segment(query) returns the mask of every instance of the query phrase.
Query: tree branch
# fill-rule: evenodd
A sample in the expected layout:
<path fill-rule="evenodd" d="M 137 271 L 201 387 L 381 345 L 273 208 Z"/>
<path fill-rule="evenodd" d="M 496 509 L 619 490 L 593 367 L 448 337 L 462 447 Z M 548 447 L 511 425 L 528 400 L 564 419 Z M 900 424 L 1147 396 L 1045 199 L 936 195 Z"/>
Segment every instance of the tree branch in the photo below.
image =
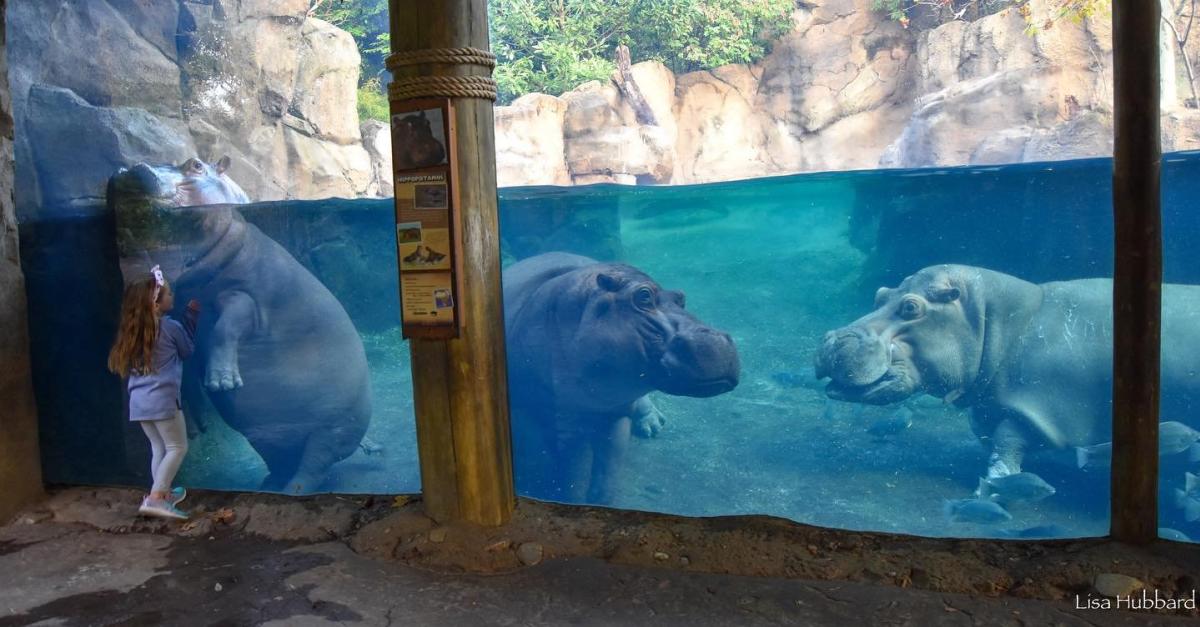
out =
<path fill-rule="evenodd" d="M 657 125 L 656 117 L 645 99 L 632 74 L 630 52 L 628 47 L 623 44 L 616 47 L 616 59 L 619 76 L 617 83 L 618 88 L 633 110 L 638 123 L 642 125 Z"/>

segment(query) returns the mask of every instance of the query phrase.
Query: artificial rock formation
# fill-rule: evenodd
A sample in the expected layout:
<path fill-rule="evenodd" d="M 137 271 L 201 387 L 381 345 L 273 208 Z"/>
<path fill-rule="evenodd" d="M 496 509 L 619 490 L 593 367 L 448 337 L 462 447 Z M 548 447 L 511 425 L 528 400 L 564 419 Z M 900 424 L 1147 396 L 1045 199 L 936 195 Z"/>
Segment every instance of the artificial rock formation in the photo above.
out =
<path fill-rule="evenodd" d="M 42 488 L 37 431 L 37 416 L 31 384 L 29 342 L 24 276 L 21 270 L 18 246 L 18 233 L 13 198 L 13 133 L 12 104 L 7 80 L 3 79 L 8 66 L 5 51 L 5 4 L 0 2 L 0 398 L 5 399 L 0 414 L 0 524 L 4 523 L 21 507 L 41 494 Z"/>
<path fill-rule="evenodd" d="M 103 198 L 105 180 L 118 168 L 140 160 L 167 162 L 194 155 L 213 160 L 227 154 L 233 158 L 232 175 L 255 200 L 371 196 L 390 191 L 379 184 L 378 168 L 386 166 L 364 146 L 356 106 L 360 56 L 350 34 L 318 19 L 306 17 L 307 0 L 168 0 L 161 2 L 102 0 L 59 2 L 16 0 L 10 3 L 13 102 L 17 132 L 17 203 L 22 220 L 82 205 L 93 206 Z"/>
<path fill-rule="evenodd" d="M 1030 35 L 1025 19 L 1014 9 L 976 19 L 906 29 L 872 7 L 872 0 L 818 0 L 793 13 L 793 27 L 764 58 L 752 65 L 731 65 L 677 76 L 656 61 L 633 65 L 634 77 L 655 115 L 656 125 L 639 124 L 614 80 L 588 83 L 558 97 L 532 93 L 497 109 L 498 172 L 501 186 L 598 182 L 680 184 L 748 178 L 812 171 L 989 164 L 1111 155 L 1112 103 L 1111 21 L 1105 15 L 1076 24 L 1064 18 Z M 1190 94 L 1182 63 L 1164 63 L 1164 150 L 1196 149 L 1200 141 L 1200 115 L 1180 105 Z M 1031 23 L 1044 25 L 1054 11 L 1046 0 L 1031 1 Z M 1200 52 L 1199 42 L 1189 45 L 1190 57 Z"/>

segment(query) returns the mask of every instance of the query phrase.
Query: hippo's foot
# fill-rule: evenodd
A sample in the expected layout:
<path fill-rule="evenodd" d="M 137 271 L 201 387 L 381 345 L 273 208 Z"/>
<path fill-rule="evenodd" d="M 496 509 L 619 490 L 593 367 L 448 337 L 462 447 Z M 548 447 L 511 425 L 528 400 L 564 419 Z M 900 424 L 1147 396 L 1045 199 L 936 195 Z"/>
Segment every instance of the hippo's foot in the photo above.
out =
<path fill-rule="evenodd" d="M 652 438 L 657 436 L 665 426 L 666 420 L 665 415 L 645 397 L 635 403 L 632 417 L 632 434 L 642 438 Z"/>
<path fill-rule="evenodd" d="M 243 386 L 243 382 L 238 369 L 236 363 L 225 365 L 210 364 L 205 377 L 205 386 L 210 390 L 214 391 L 231 390 L 239 388 Z"/>

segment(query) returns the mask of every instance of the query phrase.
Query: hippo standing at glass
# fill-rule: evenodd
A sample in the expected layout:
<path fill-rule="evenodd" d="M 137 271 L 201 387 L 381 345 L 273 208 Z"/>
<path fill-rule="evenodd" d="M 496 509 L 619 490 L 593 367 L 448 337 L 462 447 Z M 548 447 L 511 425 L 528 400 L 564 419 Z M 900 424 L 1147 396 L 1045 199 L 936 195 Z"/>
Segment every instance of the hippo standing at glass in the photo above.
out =
<path fill-rule="evenodd" d="M 662 428 L 663 417 L 646 396 L 653 391 L 692 397 L 712 397 L 735 389 L 740 373 L 738 354 L 730 335 L 710 328 L 684 309 L 684 294 L 662 288 L 643 272 L 625 264 L 601 263 L 585 257 L 563 253 L 547 253 L 520 261 L 505 270 L 503 284 L 510 399 L 513 415 L 514 462 L 520 492 L 538 498 L 602 504 L 612 501 L 622 460 L 632 434 L 650 438 Z"/>
<path fill-rule="evenodd" d="M 109 182 L 108 200 L 117 217 L 118 245 L 124 274 L 151 258 L 175 279 L 181 303 L 196 298 L 205 311 L 212 311 L 197 331 L 197 362 L 203 365 L 202 380 L 211 401 L 225 421 L 244 436 L 269 467 L 261 488 L 297 493 L 315 491 L 332 465 L 353 453 L 364 436 L 371 416 L 371 395 L 363 343 L 344 309 L 332 294 L 288 252 L 243 218 L 235 206 L 249 201 L 244 191 L 226 175 L 228 157 L 214 165 L 193 158 L 178 166 L 137 165 L 119 171 Z"/>
<path fill-rule="evenodd" d="M 816 377 L 830 379 L 825 393 L 835 400 L 884 405 L 924 392 L 970 410 L 971 428 L 990 452 L 985 480 L 991 481 L 1020 473 L 1027 451 L 1099 445 L 1111 440 L 1112 335 L 1112 280 L 1090 279 L 1035 284 L 988 269 L 959 265 L 930 266 L 905 279 L 897 289 L 879 288 L 874 311 L 845 327 L 827 333 L 816 357 Z M 1200 286 L 1163 285 L 1162 350 L 1163 419 L 1196 423 L 1196 418 L 1186 411 L 1191 398 L 1200 399 L 1200 377 L 1196 373 L 1196 356 L 1200 351 Z"/>

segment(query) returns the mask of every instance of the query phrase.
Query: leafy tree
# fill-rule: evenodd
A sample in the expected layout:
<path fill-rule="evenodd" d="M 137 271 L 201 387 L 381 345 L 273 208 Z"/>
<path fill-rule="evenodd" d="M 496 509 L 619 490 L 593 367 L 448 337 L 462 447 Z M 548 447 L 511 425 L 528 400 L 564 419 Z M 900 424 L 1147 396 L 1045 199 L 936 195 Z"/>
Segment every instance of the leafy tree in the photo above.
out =
<path fill-rule="evenodd" d="M 531 91 L 560 94 L 592 79 L 607 79 L 615 68 L 615 48 L 622 43 L 630 47 L 633 61 L 659 60 L 678 73 L 728 64 L 753 62 L 768 53 L 770 42 L 790 28 L 790 15 L 796 0 L 488 0 L 492 47 L 499 60 L 494 75 L 498 83 L 502 104 Z M 385 60 L 390 51 L 388 0 L 312 0 L 309 14 L 334 24 L 354 35 L 364 62 L 360 88 L 360 114 L 386 115 L 386 110 L 373 95 L 385 91 Z"/>
<path fill-rule="evenodd" d="M 385 70 L 385 61 L 390 52 L 390 33 L 388 0 L 314 0 L 308 15 L 327 21 L 350 33 L 355 40 L 362 58 L 363 70 L 359 85 L 364 85 L 373 79 L 381 83 Z"/>
<path fill-rule="evenodd" d="M 795 0 L 490 0 L 489 9 L 493 51 L 498 56 L 497 79 L 502 103 L 530 91 L 559 94 L 591 79 L 606 79 L 614 69 L 615 47 L 627 44 L 634 61 L 659 60 L 678 73 L 738 62 L 753 62 L 767 53 L 772 40 L 788 30 Z"/>

